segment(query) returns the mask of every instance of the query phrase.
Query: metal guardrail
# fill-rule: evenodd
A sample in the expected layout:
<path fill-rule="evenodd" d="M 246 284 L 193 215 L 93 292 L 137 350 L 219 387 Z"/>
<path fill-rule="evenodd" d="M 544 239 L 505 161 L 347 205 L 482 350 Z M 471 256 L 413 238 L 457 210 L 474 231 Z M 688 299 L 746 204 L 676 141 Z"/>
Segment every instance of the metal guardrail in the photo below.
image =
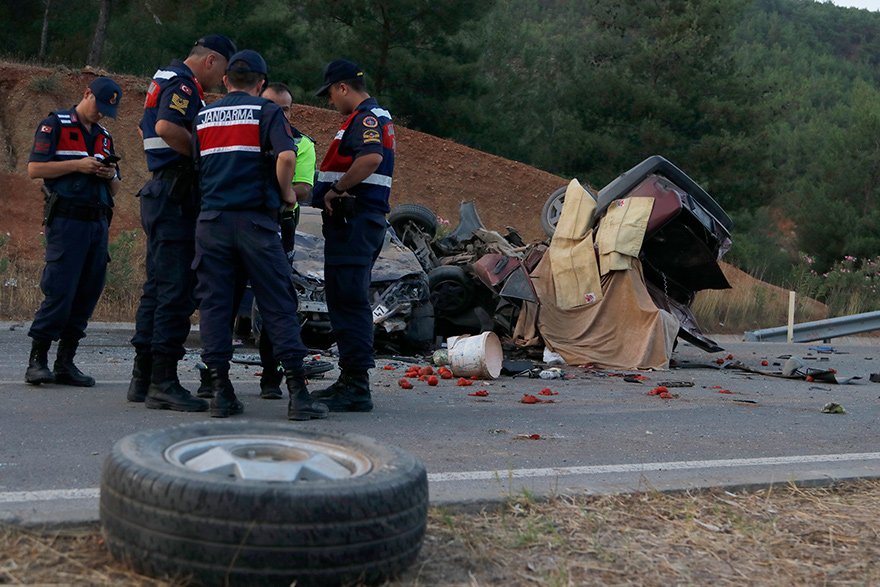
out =
<path fill-rule="evenodd" d="M 832 339 L 876 330 L 880 330 L 880 311 L 870 312 L 798 324 L 793 326 L 793 342 L 808 342 Z M 745 340 L 751 342 L 787 342 L 788 330 L 786 326 L 744 332 Z"/>

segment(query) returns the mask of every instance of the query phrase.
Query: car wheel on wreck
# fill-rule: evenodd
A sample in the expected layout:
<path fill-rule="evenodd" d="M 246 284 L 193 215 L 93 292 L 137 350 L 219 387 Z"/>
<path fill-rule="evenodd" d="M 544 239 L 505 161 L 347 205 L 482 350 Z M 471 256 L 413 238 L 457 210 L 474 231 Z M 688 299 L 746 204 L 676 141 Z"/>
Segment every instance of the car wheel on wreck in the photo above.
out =
<path fill-rule="evenodd" d="M 548 237 L 553 237 L 557 225 L 561 215 L 567 186 L 563 186 L 553 192 L 544 203 L 541 213 L 541 222 L 543 230 Z"/>
<path fill-rule="evenodd" d="M 429 239 L 433 239 L 437 234 L 438 224 L 436 216 L 430 208 L 417 204 L 402 204 L 392 209 L 387 218 L 388 222 L 394 229 L 397 235 L 405 245 L 410 246 L 406 237 L 408 230 L 416 228 L 425 234 Z"/>
<path fill-rule="evenodd" d="M 452 265 L 444 265 L 431 270 L 428 274 L 428 282 L 430 290 L 431 301 L 436 316 L 454 316 L 470 308 L 474 299 L 473 285 L 467 274 L 461 267 Z"/>
<path fill-rule="evenodd" d="M 288 424 L 239 421 L 198 423 L 138 433 L 119 440 L 104 464 L 99 511 L 105 541 L 113 557 L 129 563 L 135 571 L 155 577 L 190 577 L 200 584 L 261 584 L 334 585 L 358 582 L 377 583 L 394 576 L 416 560 L 426 529 L 428 487 L 425 469 L 415 458 L 399 450 L 363 436 L 351 434 L 322 434 L 305 430 L 292 431 Z"/>

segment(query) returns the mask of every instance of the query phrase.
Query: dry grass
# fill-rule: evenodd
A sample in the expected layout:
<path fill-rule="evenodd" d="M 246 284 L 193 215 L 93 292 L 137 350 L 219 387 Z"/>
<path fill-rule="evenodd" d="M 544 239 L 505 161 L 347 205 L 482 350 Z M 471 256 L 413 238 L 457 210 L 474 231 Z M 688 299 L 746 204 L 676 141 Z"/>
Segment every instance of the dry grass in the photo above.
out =
<path fill-rule="evenodd" d="M 880 480 L 841 483 L 832 487 L 807 489 L 788 486 L 734 494 L 719 490 L 685 494 L 645 493 L 607 496 L 561 497 L 539 502 L 522 495 L 494 511 L 475 513 L 451 513 L 435 508 L 431 509 L 427 538 L 418 562 L 394 585 L 550 585 L 820 585 L 880 584 L 880 568 L 873 563 L 880 557 Z M 46 583 L 149 586 L 166 584 L 129 573 L 112 561 L 101 543 L 96 527 L 59 532 L 39 533 L 7 527 L 0 536 L 0 583 L 23 584 Z"/>
<path fill-rule="evenodd" d="M 744 331 L 785 325 L 788 318 L 789 290 L 761 281 L 726 263 L 719 263 L 732 288 L 727 290 L 707 290 L 699 292 L 693 305 L 694 312 L 703 330 L 709 333 L 732 333 L 740 334 Z M 796 296 L 795 323 L 819 320 L 827 317 L 828 311 L 824 304 L 804 296 Z"/>

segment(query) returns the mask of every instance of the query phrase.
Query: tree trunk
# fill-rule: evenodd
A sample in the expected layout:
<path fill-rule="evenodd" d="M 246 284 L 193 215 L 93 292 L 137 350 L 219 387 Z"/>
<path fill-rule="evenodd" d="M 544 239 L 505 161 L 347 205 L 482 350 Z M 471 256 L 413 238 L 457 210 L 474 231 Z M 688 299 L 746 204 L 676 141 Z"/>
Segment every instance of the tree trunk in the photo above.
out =
<path fill-rule="evenodd" d="M 106 38 L 106 34 L 109 17 L 111 0 L 101 0 L 100 9 L 95 31 L 87 59 L 87 65 L 99 65 L 101 61 L 101 56 Z"/>
<path fill-rule="evenodd" d="M 47 48 L 48 30 L 50 6 L 51 0 L 44 0 L 45 7 L 43 20 L 38 58 L 41 62 L 45 59 Z"/>

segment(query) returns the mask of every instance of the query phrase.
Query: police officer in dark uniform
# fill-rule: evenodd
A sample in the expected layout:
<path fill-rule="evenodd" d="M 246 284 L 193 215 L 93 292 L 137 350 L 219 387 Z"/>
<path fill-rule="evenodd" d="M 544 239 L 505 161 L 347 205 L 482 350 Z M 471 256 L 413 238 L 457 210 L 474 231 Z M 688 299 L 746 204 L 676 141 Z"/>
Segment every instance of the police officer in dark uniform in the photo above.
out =
<path fill-rule="evenodd" d="M 384 241 L 395 154 L 395 135 L 390 113 L 379 105 L 366 91 L 363 71 L 354 63 L 341 59 L 329 63 L 324 70 L 324 83 L 316 95 L 327 97 L 331 105 L 347 118 L 333 140 L 321 165 L 313 193 L 313 206 L 323 209 L 323 232 L 325 239 L 325 291 L 332 328 L 339 348 L 341 376 L 328 388 L 314 392 L 312 397 L 325 403 L 331 411 L 371 411 L 372 407 L 368 370 L 374 366 L 373 339 L 374 328 L 369 293 L 372 266 L 379 255 Z"/>
<path fill-rule="evenodd" d="M 185 354 L 184 344 L 190 330 L 190 317 L 196 305 L 193 295 L 194 275 L 191 269 L 194 252 L 194 235 L 199 202 L 195 190 L 195 175 L 191 155 L 193 122 L 204 102 L 203 87 L 211 88 L 220 84 L 230 56 L 236 51 L 234 43 L 223 35 L 208 35 L 198 40 L 185 61 L 175 60 L 155 73 L 148 90 L 140 126 L 148 168 L 154 175 L 140 191 L 141 222 L 147 238 L 146 279 L 136 318 L 136 331 L 132 340 L 136 353 L 127 399 L 133 402 L 146 402 L 147 408 L 183 411 L 205 411 L 208 407 L 208 402 L 194 397 L 178 382 L 177 363 Z"/>
<path fill-rule="evenodd" d="M 297 300 L 287 259 L 282 248 L 278 215 L 283 203 L 289 205 L 297 201 L 292 186 L 296 156 L 294 138 L 283 112 L 277 105 L 259 95 L 267 79 L 267 64 L 256 51 L 244 50 L 233 55 L 223 81 L 229 93 L 222 99 L 202 109 L 198 114 L 194 144 L 198 170 L 201 207 L 196 230 L 196 255 L 193 264 L 197 277 L 196 295 L 200 302 L 200 328 L 203 347 L 202 359 L 207 366 L 213 397 L 209 406 L 211 417 L 225 417 L 241 413 L 243 409 L 229 378 L 229 364 L 233 353 L 231 324 L 235 309 L 236 285 L 245 275 L 249 278 L 263 317 L 263 328 L 273 342 L 275 355 L 282 364 L 289 394 L 288 419 L 295 420 L 325 418 L 328 410 L 324 405 L 311 399 L 306 386 L 303 359 L 308 352 L 301 339 L 297 313 Z"/>
<path fill-rule="evenodd" d="M 72 108 L 54 112 L 38 125 L 28 165 L 29 178 L 43 178 L 46 201 L 44 218 L 46 241 L 46 262 L 40 285 L 45 296 L 28 333 L 33 340 L 25 381 L 30 384 L 53 383 L 89 387 L 95 384 L 95 379 L 82 373 L 73 362 L 80 341 L 85 335 L 85 329 L 104 287 L 108 257 L 108 231 L 114 196 L 120 183 L 111 134 L 98 123 L 103 116 L 115 117 L 122 95 L 120 87 L 108 77 L 97 77 L 86 90 L 80 102 Z M 48 366 L 48 352 L 53 340 L 60 340 L 53 372 Z"/>

